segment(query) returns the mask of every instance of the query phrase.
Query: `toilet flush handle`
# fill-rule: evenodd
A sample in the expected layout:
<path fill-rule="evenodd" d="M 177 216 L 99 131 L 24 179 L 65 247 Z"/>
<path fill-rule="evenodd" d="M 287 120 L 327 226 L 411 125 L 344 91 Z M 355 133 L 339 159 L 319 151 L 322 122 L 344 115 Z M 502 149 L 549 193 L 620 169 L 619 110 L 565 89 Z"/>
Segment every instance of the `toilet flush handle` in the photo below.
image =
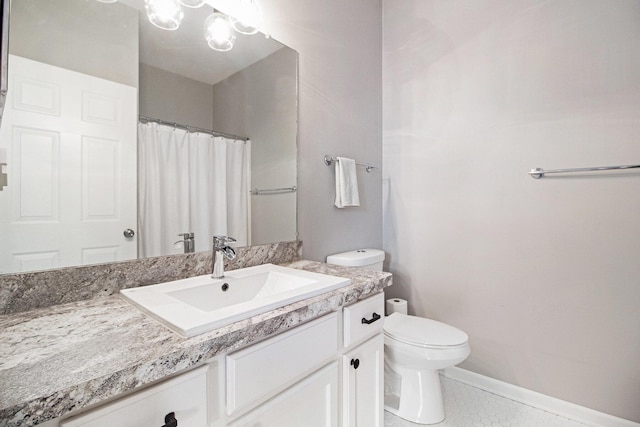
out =
<path fill-rule="evenodd" d="M 372 315 L 372 318 L 368 320 L 367 319 L 363 317 L 361 320 L 361 323 L 364 324 L 370 324 L 380 319 L 381 317 L 380 315 L 374 312 Z"/>

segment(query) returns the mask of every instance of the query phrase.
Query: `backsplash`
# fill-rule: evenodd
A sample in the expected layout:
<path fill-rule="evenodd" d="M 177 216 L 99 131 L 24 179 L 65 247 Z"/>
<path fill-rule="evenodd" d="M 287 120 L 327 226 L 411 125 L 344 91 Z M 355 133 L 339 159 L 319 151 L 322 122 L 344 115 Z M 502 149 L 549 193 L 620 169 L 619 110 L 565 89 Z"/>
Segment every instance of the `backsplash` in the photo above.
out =
<path fill-rule="evenodd" d="M 153 284 L 211 273 L 212 262 L 211 251 L 158 257 L 107 264 L 65 268 L 54 270 L 16 274 L 0 275 L 0 314 L 17 313 L 50 306 L 112 295 L 118 292 L 122 289 Z M 225 269 L 230 270 L 267 263 L 279 264 L 296 261 L 300 258 L 301 240 L 264 245 L 236 248 L 237 256 L 233 261 L 225 260 Z"/>

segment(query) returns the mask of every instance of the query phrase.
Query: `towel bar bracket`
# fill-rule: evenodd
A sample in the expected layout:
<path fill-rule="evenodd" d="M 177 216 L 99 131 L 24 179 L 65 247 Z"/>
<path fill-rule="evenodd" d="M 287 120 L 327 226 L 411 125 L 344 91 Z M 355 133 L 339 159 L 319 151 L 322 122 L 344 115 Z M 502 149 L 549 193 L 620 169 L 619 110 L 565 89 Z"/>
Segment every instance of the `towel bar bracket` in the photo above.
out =
<path fill-rule="evenodd" d="M 540 168 L 535 168 L 529 172 L 530 176 L 535 179 L 539 179 L 543 177 L 544 175 L 544 170 Z"/>

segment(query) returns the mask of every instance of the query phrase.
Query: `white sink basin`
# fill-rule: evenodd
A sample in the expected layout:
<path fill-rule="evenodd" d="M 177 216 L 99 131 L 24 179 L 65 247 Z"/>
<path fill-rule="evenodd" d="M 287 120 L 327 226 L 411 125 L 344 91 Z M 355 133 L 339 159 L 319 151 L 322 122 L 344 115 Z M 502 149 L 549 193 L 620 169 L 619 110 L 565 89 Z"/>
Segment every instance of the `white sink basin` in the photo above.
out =
<path fill-rule="evenodd" d="M 182 336 L 189 337 L 307 298 L 345 286 L 351 283 L 349 279 L 332 276 L 268 264 L 258 266 L 228 271 L 223 279 L 214 279 L 206 275 L 153 285 L 121 290 L 122 295 L 130 302 L 146 313 L 151 315 Z"/>

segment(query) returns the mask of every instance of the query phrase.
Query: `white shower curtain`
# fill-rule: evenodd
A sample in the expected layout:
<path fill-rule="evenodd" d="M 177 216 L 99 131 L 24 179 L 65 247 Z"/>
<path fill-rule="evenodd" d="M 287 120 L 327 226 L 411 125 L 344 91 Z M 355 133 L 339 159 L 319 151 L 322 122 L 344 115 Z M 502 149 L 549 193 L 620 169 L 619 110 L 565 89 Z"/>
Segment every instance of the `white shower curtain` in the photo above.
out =
<path fill-rule="evenodd" d="M 250 245 L 248 227 L 250 172 L 250 141 L 234 140 L 201 133 L 194 133 L 155 123 L 138 123 L 138 177 L 139 257 L 146 257 L 182 253 L 182 246 L 174 245 L 180 233 L 195 232 L 195 251 L 211 250 L 212 236 L 217 235 L 231 236 L 237 240 L 239 246 Z"/>

